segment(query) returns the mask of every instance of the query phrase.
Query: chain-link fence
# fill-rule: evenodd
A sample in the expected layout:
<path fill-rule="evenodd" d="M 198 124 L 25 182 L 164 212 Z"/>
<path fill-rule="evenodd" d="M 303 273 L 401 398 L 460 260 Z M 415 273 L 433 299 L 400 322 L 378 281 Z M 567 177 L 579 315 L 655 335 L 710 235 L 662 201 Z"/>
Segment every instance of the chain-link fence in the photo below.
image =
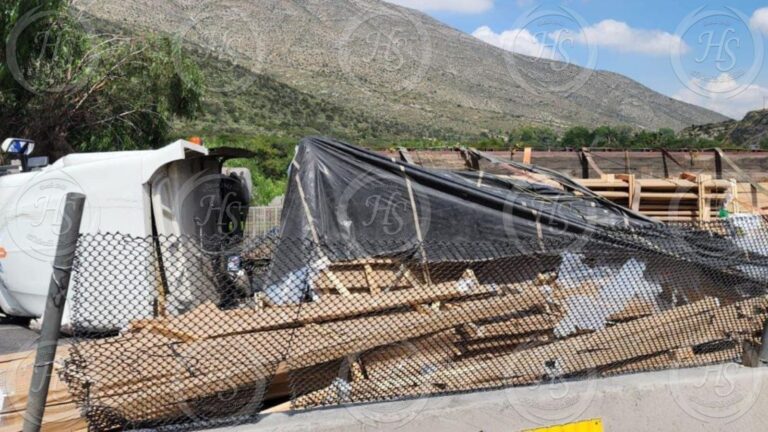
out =
<path fill-rule="evenodd" d="M 282 206 L 259 206 L 250 208 L 245 226 L 245 231 L 249 236 L 254 237 L 262 236 L 279 227 L 282 209 Z"/>
<path fill-rule="evenodd" d="M 586 379 L 635 372 L 740 361 L 756 349 L 768 312 L 768 226 L 761 218 L 738 218 L 705 224 L 632 230 L 527 242 L 374 244 L 360 240 L 343 246 L 267 236 L 214 241 L 191 238 L 136 238 L 115 234 L 84 235 L 80 240 L 74 277 L 73 320 L 77 338 L 62 374 L 94 430 L 170 426 L 192 427 L 254 421 L 263 408 L 288 401 L 296 409 L 530 385 L 564 379 Z"/>

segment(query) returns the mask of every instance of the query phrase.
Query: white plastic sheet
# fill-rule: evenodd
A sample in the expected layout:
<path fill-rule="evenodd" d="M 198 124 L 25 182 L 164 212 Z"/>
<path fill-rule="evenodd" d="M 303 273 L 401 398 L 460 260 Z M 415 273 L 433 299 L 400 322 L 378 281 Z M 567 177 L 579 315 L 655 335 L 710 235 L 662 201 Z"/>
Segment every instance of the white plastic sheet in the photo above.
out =
<path fill-rule="evenodd" d="M 599 289 L 599 294 L 594 297 L 578 294 L 566 299 L 566 307 L 567 314 L 555 328 L 555 335 L 560 338 L 566 337 L 575 333 L 580 330 L 590 330 L 595 331 L 604 329 L 609 317 L 624 310 L 634 298 L 656 305 L 657 296 L 662 293 L 662 287 L 657 283 L 649 281 L 644 276 L 646 264 L 631 257 L 617 272 L 607 267 L 591 268 L 583 264 L 581 256 L 568 253 L 563 255 L 563 260 L 557 282 L 563 290 L 574 289 L 586 282 L 595 283 Z"/>

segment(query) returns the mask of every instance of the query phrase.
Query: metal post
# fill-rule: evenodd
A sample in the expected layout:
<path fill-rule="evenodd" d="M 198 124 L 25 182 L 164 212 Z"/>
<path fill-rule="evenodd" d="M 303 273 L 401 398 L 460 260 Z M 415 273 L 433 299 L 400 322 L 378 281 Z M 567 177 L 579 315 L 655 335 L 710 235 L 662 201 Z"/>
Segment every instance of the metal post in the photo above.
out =
<path fill-rule="evenodd" d="M 768 320 L 766 320 L 764 328 L 761 342 L 761 346 L 759 356 L 759 360 L 764 364 L 768 364 Z"/>
<path fill-rule="evenodd" d="M 722 152 L 717 149 L 714 151 L 715 155 L 715 169 L 716 179 L 720 180 L 723 179 L 723 167 Z"/>
<path fill-rule="evenodd" d="M 630 150 L 625 150 L 624 154 L 625 160 L 625 173 L 627 174 L 631 174 L 630 154 L 629 151 Z"/>
<path fill-rule="evenodd" d="M 48 294 L 41 333 L 36 355 L 23 428 L 23 432 L 36 432 L 40 431 L 46 405 L 52 369 L 55 358 L 64 308 L 68 290 L 70 277 L 81 223 L 85 200 L 85 195 L 70 192 L 66 197 L 64 212 Z"/>
<path fill-rule="evenodd" d="M 585 179 L 589 179 L 590 175 L 589 168 L 589 164 L 585 154 L 585 150 L 581 150 L 578 154 L 582 169 L 582 178 Z"/>

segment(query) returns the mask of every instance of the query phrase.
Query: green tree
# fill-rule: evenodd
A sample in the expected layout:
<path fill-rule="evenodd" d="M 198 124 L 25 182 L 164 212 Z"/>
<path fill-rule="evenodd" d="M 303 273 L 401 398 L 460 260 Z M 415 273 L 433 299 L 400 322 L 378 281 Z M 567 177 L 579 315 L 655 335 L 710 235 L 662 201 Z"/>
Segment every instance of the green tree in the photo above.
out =
<path fill-rule="evenodd" d="M 760 141 L 759 148 L 763 150 L 768 150 L 768 137 L 765 137 Z"/>
<path fill-rule="evenodd" d="M 619 141 L 620 133 L 612 127 L 608 126 L 600 126 L 594 130 L 593 134 L 594 138 L 592 145 L 594 147 L 604 147 L 613 148 L 617 147 Z"/>
<path fill-rule="evenodd" d="M 543 127 L 533 126 L 524 126 L 513 131 L 510 135 L 510 143 L 518 147 L 530 147 L 538 149 L 549 149 L 558 146 L 558 135 L 552 129 Z"/>
<path fill-rule="evenodd" d="M 68 1 L 39 1 L 17 0 L 4 3 L 0 8 L 2 22 L 3 54 L 10 53 L 0 66 L 0 136 L 23 136 L 37 141 L 38 153 L 50 156 L 55 159 L 73 151 L 80 151 L 147 148 L 165 144 L 175 117 L 192 117 L 199 111 L 202 95 L 202 76 L 196 67 L 170 39 L 86 33 L 69 14 Z"/>
<path fill-rule="evenodd" d="M 676 134 L 674 130 L 667 128 L 663 128 L 658 130 L 657 137 L 657 141 L 655 147 L 659 148 L 672 149 L 676 149 L 681 147 L 681 143 Z"/>
<path fill-rule="evenodd" d="M 577 126 L 569 129 L 565 132 L 561 141 L 562 147 L 578 149 L 589 147 L 592 143 L 594 139 L 594 135 L 590 130 L 584 127 Z"/>

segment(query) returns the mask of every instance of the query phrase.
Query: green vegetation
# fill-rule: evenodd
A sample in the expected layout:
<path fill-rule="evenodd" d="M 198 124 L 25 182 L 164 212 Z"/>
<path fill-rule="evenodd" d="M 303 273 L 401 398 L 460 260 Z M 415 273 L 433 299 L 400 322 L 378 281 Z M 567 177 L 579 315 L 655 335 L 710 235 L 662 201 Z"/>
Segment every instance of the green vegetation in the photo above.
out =
<path fill-rule="evenodd" d="M 254 185 L 253 198 L 254 204 L 266 205 L 276 197 L 284 194 L 287 183 L 287 169 L 293 157 L 297 140 L 273 135 L 245 136 L 221 135 L 205 139 L 205 145 L 210 148 L 227 147 L 245 148 L 255 153 L 257 157 L 250 159 L 239 159 L 230 161 L 228 165 L 232 167 L 241 167 L 250 169 Z"/>
<path fill-rule="evenodd" d="M 635 130 L 629 127 L 623 126 L 614 127 L 608 126 L 601 126 L 591 130 L 585 127 L 577 126 L 566 130 L 561 136 L 549 128 L 533 127 L 525 127 L 510 133 L 508 140 L 499 142 L 502 148 L 507 148 L 511 145 L 518 147 L 530 147 L 541 150 L 577 149 L 586 148 L 637 149 L 701 149 L 722 146 L 722 142 L 699 138 L 684 137 L 678 136 L 672 129 L 661 129 L 657 131 Z"/>
<path fill-rule="evenodd" d="M 4 3 L 0 8 L 3 52 L 11 55 L 0 64 L 0 135 L 29 137 L 37 142 L 39 153 L 57 158 L 73 151 L 125 150 L 157 147 L 165 144 L 172 131 L 173 117 L 192 117 L 200 111 L 202 76 L 197 67 L 170 39 L 157 37 L 129 37 L 105 34 L 87 34 L 68 12 L 68 0 L 35 1 L 18 0 Z"/>

